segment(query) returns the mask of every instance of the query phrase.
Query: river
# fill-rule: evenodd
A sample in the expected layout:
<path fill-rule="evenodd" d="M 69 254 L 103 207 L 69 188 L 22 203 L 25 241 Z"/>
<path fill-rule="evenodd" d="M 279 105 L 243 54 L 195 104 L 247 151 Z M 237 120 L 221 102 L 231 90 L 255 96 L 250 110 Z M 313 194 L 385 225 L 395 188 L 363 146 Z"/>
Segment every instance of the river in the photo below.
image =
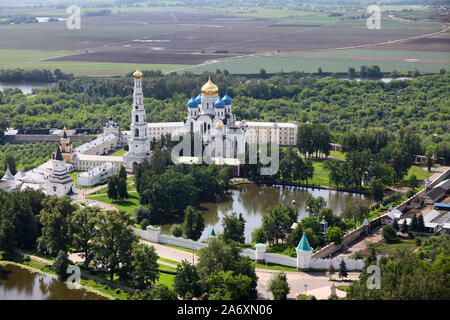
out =
<path fill-rule="evenodd" d="M 15 265 L 9 264 L 7 265 L 0 265 L 0 300 L 106 300 L 106 298 L 82 289 L 69 289 L 67 285 L 47 275 L 32 272 L 26 269 L 21 268 Z"/>
<path fill-rule="evenodd" d="M 295 206 L 299 213 L 299 219 L 304 215 L 306 201 L 309 196 L 317 197 L 322 196 L 327 203 L 327 207 L 332 208 L 336 215 L 340 215 L 345 208 L 346 204 L 352 199 L 369 204 L 373 201 L 367 196 L 331 190 L 317 189 L 306 189 L 286 187 L 282 188 L 269 186 L 260 186 L 253 184 L 244 184 L 239 186 L 231 191 L 231 199 L 221 202 L 204 203 L 200 206 L 204 210 L 205 224 L 205 229 L 200 239 L 201 240 L 207 239 L 213 227 L 216 232 L 222 232 L 221 220 L 225 214 L 229 214 L 233 212 L 242 213 L 246 221 L 245 228 L 245 232 L 246 242 L 251 242 L 251 232 L 262 225 L 262 215 L 265 209 L 280 204 L 288 205 L 292 204 L 292 200 L 295 200 Z M 170 234 L 170 230 L 171 224 L 161 226 L 161 233 Z"/>

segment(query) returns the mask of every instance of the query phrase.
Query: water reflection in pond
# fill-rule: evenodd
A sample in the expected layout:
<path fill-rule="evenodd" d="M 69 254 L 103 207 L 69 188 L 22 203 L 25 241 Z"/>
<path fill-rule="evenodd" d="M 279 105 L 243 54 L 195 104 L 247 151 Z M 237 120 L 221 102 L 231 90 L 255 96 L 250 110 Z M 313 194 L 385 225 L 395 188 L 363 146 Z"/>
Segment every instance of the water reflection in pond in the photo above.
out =
<path fill-rule="evenodd" d="M 0 300 L 105 300 L 105 298 L 82 289 L 76 290 L 69 289 L 66 284 L 46 275 L 32 272 L 14 265 L 9 264 L 4 266 L 0 266 Z"/>
<path fill-rule="evenodd" d="M 251 232 L 262 225 L 261 216 L 265 209 L 280 204 L 288 205 L 292 204 L 292 200 L 295 200 L 295 206 L 299 212 L 299 219 L 304 214 L 306 201 L 309 196 L 317 197 L 322 196 L 327 203 L 327 207 L 332 208 L 335 214 L 340 215 L 345 208 L 346 204 L 352 199 L 370 204 L 371 199 L 367 196 L 331 190 L 315 189 L 305 189 L 286 187 L 259 186 L 254 184 L 243 184 L 238 189 L 232 191 L 230 200 L 217 203 L 204 203 L 200 206 L 205 209 L 204 213 L 205 221 L 205 229 L 200 240 L 206 239 L 214 227 L 215 232 L 220 232 L 223 230 L 221 224 L 222 217 L 233 212 L 242 213 L 246 221 L 245 235 L 247 243 L 251 241 Z M 160 232 L 169 234 L 171 225 L 163 225 Z"/>

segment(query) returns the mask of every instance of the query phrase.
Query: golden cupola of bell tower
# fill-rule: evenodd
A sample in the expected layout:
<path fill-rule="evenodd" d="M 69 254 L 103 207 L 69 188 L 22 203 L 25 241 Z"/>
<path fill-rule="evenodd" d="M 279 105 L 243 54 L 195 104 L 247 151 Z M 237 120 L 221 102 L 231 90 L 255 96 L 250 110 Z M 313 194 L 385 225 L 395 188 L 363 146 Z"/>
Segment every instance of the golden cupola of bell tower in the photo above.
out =
<path fill-rule="evenodd" d="M 71 163 L 73 155 L 73 149 L 70 137 L 68 137 L 66 130 L 67 130 L 65 126 L 64 129 L 63 135 L 60 140 L 60 144 L 59 147 L 63 158 L 67 163 Z"/>

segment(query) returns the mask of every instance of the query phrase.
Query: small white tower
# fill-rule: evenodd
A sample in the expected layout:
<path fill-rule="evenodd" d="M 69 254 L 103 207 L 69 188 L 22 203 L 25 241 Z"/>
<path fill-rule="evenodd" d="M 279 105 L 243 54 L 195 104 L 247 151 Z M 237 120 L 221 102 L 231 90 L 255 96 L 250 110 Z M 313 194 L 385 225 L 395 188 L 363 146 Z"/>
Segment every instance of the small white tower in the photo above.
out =
<path fill-rule="evenodd" d="M 150 142 L 146 120 L 146 114 L 143 101 L 142 82 L 142 73 L 138 70 L 133 73 L 134 81 L 133 106 L 132 109 L 132 121 L 130 127 L 130 135 L 128 143 L 129 151 L 123 156 L 126 172 L 133 173 L 135 164 L 141 163 L 145 159 L 150 159 Z"/>
<path fill-rule="evenodd" d="M 310 267 L 312 253 L 312 249 L 304 232 L 302 237 L 296 249 L 297 257 L 297 269 L 300 270 L 308 270 Z"/>
<path fill-rule="evenodd" d="M 59 147 L 57 147 L 56 151 L 53 155 L 53 159 L 51 161 L 52 166 L 52 170 L 46 183 L 46 194 L 50 196 L 54 196 L 61 197 L 74 191 L 75 183 L 74 181 L 68 174 L 65 162 L 60 151 Z"/>

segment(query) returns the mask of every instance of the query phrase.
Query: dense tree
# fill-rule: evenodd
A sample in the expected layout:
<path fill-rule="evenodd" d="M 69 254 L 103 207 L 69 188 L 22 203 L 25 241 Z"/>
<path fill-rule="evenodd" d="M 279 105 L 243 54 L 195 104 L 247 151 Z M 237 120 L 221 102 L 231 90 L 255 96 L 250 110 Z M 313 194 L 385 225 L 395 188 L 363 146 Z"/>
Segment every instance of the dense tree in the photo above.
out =
<path fill-rule="evenodd" d="M 408 233 L 408 228 L 407 221 L 408 220 L 404 219 L 401 229 L 401 232 L 405 234 Z"/>
<path fill-rule="evenodd" d="M 135 243 L 133 246 L 133 255 L 131 263 L 132 269 L 131 276 L 135 285 L 137 289 L 142 289 L 155 283 L 159 278 L 159 273 L 157 259 L 158 261 L 158 256 L 156 252 L 154 247 L 144 244 L 139 244 Z"/>
<path fill-rule="evenodd" d="M 341 229 L 338 227 L 330 227 L 329 229 L 328 227 L 326 234 L 326 238 L 328 242 L 333 242 L 337 244 L 339 244 L 342 242 L 343 236 Z"/>
<path fill-rule="evenodd" d="M 252 231 L 251 236 L 251 238 L 253 242 L 258 243 L 264 243 L 267 241 L 266 234 L 265 230 L 262 228 L 256 228 Z"/>
<path fill-rule="evenodd" d="M 160 175 L 150 175 L 146 181 L 143 191 L 140 195 L 140 200 L 141 204 L 150 206 L 152 219 L 148 220 L 153 224 L 159 223 L 164 216 L 170 216 L 185 209 L 190 204 L 196 200 L 196 190 L 194 184 L 194 179 L 190 174 L 186 174 L 173 170 L 167 170 L 166 172 Z"/>
<path fill-rule="evenodd" d="M 346 278 L 348 275 L 346 264 L 344 260 L 342 259 L 341 263 L 340 263 L 338 276 L 342 279 L 342 278 Z"/>
<path fill-rule="evenodd" d="M 224 271 L 216 271 L 210 274 L 206 282 L 209 289 L 209 300 L 243 300 L 248 299 L 250 290 L 251 290 L 252 280 L 249 276 L 242 274 L 234 274 L 233 271 Z"/>
<path fill-rule="evenodd" d="M 125 167 L 122 164 L 121 166 L 118 174 L 117 187 L 118 198 L 122 200 L 126 199 L 128 198 L 127 185 L 127 175 Z"/>
<path fill-rule="evenodd" d="M 290 287 L 287 281 L 287 277 L 285 273 L 283 271 L 281 272 L 276 274 L 272 276 L 268 284 L 268 291 L 272 293 L 273 295 L 273 300 L 287 300 L 287 295 L 288 295 L 290 291 Z"/>
<path fill-rule="evenodd" d="M 196 266 L 191 264 L 185 260 L 177 266 L 177 273 L 175 277 L 173 286 L 175 291 L 178 295 L 184 299 L 188 299 L 197 298 L 201 296 L 202 290 L 199 276 L 198 275 Z"/>
<path fill-rule="evenodd" d="M 385 242 L 390 243 L 395 242 L 397 239 L 397 232 L 393 226 L 389 225 L 385 225 L 382 230 L 382 235 Z"/>
<path fill-rule="evenodd" d="M 6 171 L 8 167 L 9 167 L 11 174 L 14 175 L 17 173 L 16 159 L 15 158 L 12 153 L 8 153 L 4 155 L 3 162 L 3 170 Z"/>
<path fill-rule="evenodd" d="M 235 241 L 239 243 L 245 243 L 245 233 L 244 235 L 245 227 L 245 221 L 241 212 L 238 217 L 237 213 L 234 212 L 230 215 L 226 215 L 222 218 L 223 236 L 224 240 L 231 240 Z"/>
<path fill-rule="evenodd" d="M 108 197 L 113 200 L 117 200 L 119 196 L 118 186 L 119 182 L 118 176 L 116 175 L 112 175 L 108 180 L 108 186 L 107 193 Z"/>
<path fill-rule="evenodd" d="M 37 239 L 38 243 L 38 250 L 42 251 L 54 256 L 60 251 L 67 252 L 69 248 L 72 244 L 71 223 L 73 213 L 76 209 L 76 206 L 72 204 L 72 199 L 66 196 L 60 198 L 56 197 L 50 197 L 44 200 L 43 208 L 39 216 L 39 220 L 42 226 L 42 235 Z"/>
<path fill-rule="evenodd" d="M 269 244 L 273 242 L 276 244 L 280 238 L 283 241 L 291 230 L 292 224 L 297 221 L 298 215 L 297 210 L 291 206 L 276 206 L 273 208 L 268 208 L 264 214 L 262 218 L 262 227 L 266 234 L 266 238 L 269 242 Z"/>
<path fill-rule="evenodd" d="M 194 209 L 192 206 L 188 206 L 185 211 L 185 219 L 183 224 L 183 228 L 186 238 L 191 239 L 195 241 L 198 240 L 201 236 L 205 226 L 204 223 L 204 217 L 202 212 Z"/>
<path fill-rule="evenodd" d="M 61 281 L 65 281 L 68 277 L 67 269 L 68 269 L 69 264 L 69 260 L 66 252 L 60 250 L 52 266 L 52 268 L 55 272 L 57 275 L 59 280 Z"/>
<path fill-rule="evenodd" d="M 170 232 L 173 236 L 177 237 L 181 237 L 183 234 L 183 229 L 181 225 L 177 224 L 173 224 L 171 227 Z"/>
<path fill-rule="evenodd" d="M 368 215 L 370 211 L 370 208 L 365 204 L 359 201 L 356 201 L 352 199 L 348 203 L 345 208 L 342 214 L 343 218 L 345 219 L 352 220 L 359 223 L 363 221 Z"/>
<path fill-rule="evenodd" d="M 136 292 L 132 295 L 130 299 L 133 300 L 178 300 L 177 294 L 171 289 L 164 285 L 160 285 L 158 286 L 152 287 L 148 287 L 144 290 L 136 290 Z"/>
<path fill-rule="evenodd" d="M 227 280 L 227 283 L 236 281 L 239 285 L 239 275 L 246 276 L 241 278 L 244 282 L 242 287 L 233 289 L 240 293 L 240 299 L 249 299 L 256 298 L 257 293 L 256 289 L 257 281 L 254 264 L 248 257 L 244 257 L 240 255 L 241 249 L 234 243 L 227 243 L 223 240 L 215 238 L 211 238 L 208 242 L 208 246 L 200 250 L 198 254 L 199 258 L 197 268 L 200 279 L 207 292 L 211 290 L 211 285 L 216 284 L 216 279 L 220 280 L 218 284 L 220 287 L 220 281 Z M 247 294 L 243 295 L 243 289 L 247 289 L 245 285 L 247 277 L 251 279 Z M 232 271 L 232 278 L 227 274 L 216 274 L 222 271 L 225 273 L 228 271 Z M 209 277 L 213 274 L 216 275 L 215 279 L 208 282 Z M 226 295 L 225 296 L 230 297 L 230 295 Z"/>
<path fill-rule="evenodd" d="M 350 286 L 347 298 L 351 300 L 449 300 L 450 296 L 448 265 L 448 248 L 446 253 L 442 252 L 434 258 L 429 258 L 423 259 L 419 258 L 420 254 L 415 254 L 410 251 L 404 249 L 400 249 L 387 259 L 381 259 L 379 265 L 381 269 L 381 279 L 380 289 L 372 289 L 367 286 L 368 277 L 372 275 L 364 269 L 360 276 L 360 280 L 355 282 Z M 446 259 L 447 263 L 442 263 L 442 257 Z"/>
<path fill-rule="evenodd" d="M 316 198 L 312 196 L 309 196 L 306 201 L 306 206 L 309 207 L 310 212 L 315 216 L 318 217 L 321 210 L 327 206 L 325 199 L 321 196 L 319 196 Z"/>
<path fill-rule="evenodd" d="M 14 254 L 16 251 L 17 247 L 17 243 L 15 229 L 14 225 L 11 220 L 10 220 L 6 217 L 5 217 L 1 220 L 0 225 L 0 250 L 2 250 L 7 254 Z"/>
<path fill-rule="evenodd" d="M 97 224 L 98 231 L 96 235 L 92 240 L 95 249 L 94 254 L 94 261 L 98 267 L 108 272 L 112 281 L 115 273 L 118 272 L 120 276 L 128 275 L 131 269 L 132 253 L 133 244 L 137 243 L 137 235 L 133 232 L 132 228 L 134 221 L 128 214 L 123 211 L 106 211 L 100 213 L 97 218 Z"/>
<path fill-rule="evenodd" d="M 98 208 L 84 207 L 86 208 L 81 208 L 75 211 L 71 219 L 71 232 L 73 236 L 73 247 L 76 249 L 81 251 L 84 259 L 84 267 L 88 267 L 90 262 L 93 257 L 93 245 L 91 240 L 95 237 L 97 231 L 96 226 L 97 216 L 99 212 Z"/>
<path fill-rule="evenodd" d="M 384 194 L 384 190 L 385 188 L 381 180 L 382 179 L 376 179 L 372 181 L 369 188 L 369 190 L 370 194 L 376 202 L 381 202 L 379 201 L 383 200 Z"/>

